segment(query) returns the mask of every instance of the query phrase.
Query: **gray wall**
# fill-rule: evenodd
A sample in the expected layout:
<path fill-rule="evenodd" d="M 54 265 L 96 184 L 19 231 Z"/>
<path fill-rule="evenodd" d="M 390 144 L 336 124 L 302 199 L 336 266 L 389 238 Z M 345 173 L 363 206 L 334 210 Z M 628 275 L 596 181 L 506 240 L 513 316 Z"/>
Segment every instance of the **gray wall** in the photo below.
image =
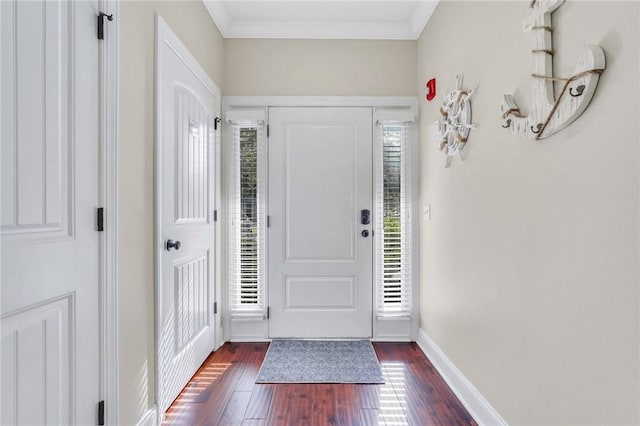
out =
<path fill-rule="evenodd" d="M 154 121 L 155 13 L 161 15 L 220 88 L 225 95 L 413 95 L 416 78 L 416 42 L 280 40 L 223 40 L 201 1 L 149 1 L 122 1 L 119 7 L 120 43 L 119 47 L 120 75 L 119 190 L 119 300 L 120 424 L 135 424 L 155 402 L 155 299 L 154 278 Z"/>
<path fill-rule="evenodd" d="M 237 39 L 225 39 L 225 95 L 292 95 L 341 96 L 415 96 L 416 66 L 416 41 L 332 40 Z"/>
<path fill-rule="evenodd" d="M 529 2 L 473 2 L 445 1 L 439 5 L 418 42 L 418 94 L 422 93 L 426 78 L 438 77 L 439 95 L 433 103 L 421 102 L 421 203 L 432 205 L 432 221 L 422 223 L 421 326 L 455 364 L 510 424 L 627 425 L 639 423 L 639 247 L 639 4 L 635 2 L 567 2 L 553 14 L 555 75 L 570 76 L 584 44 L 601 44 L 607 56 L 607 66 L 590 107 L 574 124 L 543 142 L 523 141 L 509 136 L 501 127 L 499 106 L 505 93 L 515 93 L 526 115 L 530 100 L 531 68 L 530 37 L 521 31 Z M 450 169 L 444 169 L 444 156 L 438 150 L 433 124 L 446 86 L 453 87 L 455 73 L 464 71 L 466 87 L 478 87 L 472 101 L 473 121 L 480 126 L 471 132 L 464 164 L 456 157 Z"/>
<path fill-rule="evenodd" d="M 223 40 L 200 1 L 128 1 L 120 3 L 119 278 L 120 368 L 120 424 L 135 424 L 155 402 L 154 221 L 154 14 L 160 13 L 226 95 L 422 96 L 425 79 L 437 76 L 440 94 L 433 103 L 421 102 L 421 204 L 432 204 L 432 222 L 422 222 L 421 325 L 506 420 L 513 424 L 638 424 L 639 328 L 639 148 L 639 5 L 635 2 L 567 2 L 554 14 L 556 74 L 570 75 L 583 43 L 598 43 L 605 49 L 608 64 L 590 108 L 573 125 L 544 142 L 517 141 L 500 129 L 499 108 L 502 93 L 515 93 L 522 105 L 528 105 L 530 58 L 528 36 L 521 31 L 521 23 L 528 10 L 523 2 L 442 2 L 418 42 L 313 40 Z M 474 121 L 480 126 L 471 133 L 465 164 L 457 160 L 445 171 L 433 129 L 443 92 L 458 71 L 464 71 L 466 84 L 479 87 L 473 99 Z"/>
<path fill-rule="evenodd" d="M 118 297 L 119 309 L 119 404 L 120 425 L 134 425 L 149 408 L 155 404 L 155 338 L 154 243 L 154 168 L 155 14 L 161 15 L 216 83 L 221 86 L 223 79 L 223 40 L 201 1 L 124 1 L 119 4 L 120 117 L 118 170 L 119 188 L 119 254 Z"/>

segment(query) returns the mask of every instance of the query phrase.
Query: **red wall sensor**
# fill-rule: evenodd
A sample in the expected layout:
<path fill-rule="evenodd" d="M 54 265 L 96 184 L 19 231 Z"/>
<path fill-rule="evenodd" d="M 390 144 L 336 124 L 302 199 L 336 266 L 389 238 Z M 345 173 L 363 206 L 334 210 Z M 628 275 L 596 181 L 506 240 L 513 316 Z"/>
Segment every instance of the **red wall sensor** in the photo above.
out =
<path fill-rule="evenodd" d="M 437 79 L 433 78 L 429 80 L 428 80 L 425 87 L 426 99 L 427 101 L 431 101 L 435 98 L 436 94 L 436 80 Z"/>

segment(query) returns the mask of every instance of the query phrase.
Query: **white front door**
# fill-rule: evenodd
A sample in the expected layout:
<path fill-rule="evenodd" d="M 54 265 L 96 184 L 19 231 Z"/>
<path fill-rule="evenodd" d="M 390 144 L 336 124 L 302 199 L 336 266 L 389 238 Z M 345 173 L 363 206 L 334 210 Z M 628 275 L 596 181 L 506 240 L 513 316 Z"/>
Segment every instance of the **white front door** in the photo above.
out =
<path fill-rule="evenodd" d="M 363 338 L 372 336 L 372 224 L 363 224 L 363 210 L 372 211 L 372 108 L 269 108 L 269 218 L 269 336 L 300 338 Z"/>
<path fill-rule="evenodd" d="M 0 326 L 1 330 L 1 425 L 43 425 L 96 424 L 100 382 L 99 321 L 99 234 L 96 229 L 96 210 L 99 198 L 99 43 L 96 37 L 97 1 L 68 2 L 64 1 L 1 1 L 0 5 L 1 75 L 1 233 L 2 237 Z"/>
<path fill-rule="evenodd" d="M 220 98 L 219 90 L 165 22 L 158 17 L 157 84 L 157 163 L 156 186 L 158 224 L 157 247 L 159 267 L 157 308 L 158 334 L 158 397 L 161 414 L 165 411 L 214 348 L 214 296 L 215 258 L 214 247 L 215 171 L 216 133 L 214 129 Z"/>

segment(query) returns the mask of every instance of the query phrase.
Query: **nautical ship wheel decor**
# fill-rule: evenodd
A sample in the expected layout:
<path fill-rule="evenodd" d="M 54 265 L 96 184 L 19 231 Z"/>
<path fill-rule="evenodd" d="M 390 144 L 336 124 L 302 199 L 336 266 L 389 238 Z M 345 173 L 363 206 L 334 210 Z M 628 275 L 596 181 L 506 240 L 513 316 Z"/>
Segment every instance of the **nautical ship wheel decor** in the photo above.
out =
<path fill-rule="evenodd" d="M 595 92 L 600 76 L 606 66 L 604 50 L 596 45 L 585 45 L 579 61 L 572 76 L 564 78 L 553 76 L 553 56 L 551 14 L 563 4 L 565 0 L 532 0 L 530 4 L 531 14 L 524 20 L 523 31 L 532 33 L 533 74 L 532 103 L 527 116 L 522 114 L 512 95 L 505 95 L 501 108 L 503 120 L 502 127 L 519 138 L 539 140 L 551 136 L 576 120 L 587 108 Z M 554 93 L 554 82 L 563 83 L 557 98 Z"/>
<path fill-rule="evenodd" d="M 447 94 L 440 109 L 440 117 L 437 122 L 440 139 L 440 150 L 446 154 L 446 160 L 445 167 L 449 168 L 453 156 L 459 154 L 462 161 L 464 161 L 463 149 L 468 140 L 470 130 L 476 127 L 471 123 L 472 113 L 470 99 L 474 90 L 462 91 L 462 74 L 456 76 L 456 89 Z"/>

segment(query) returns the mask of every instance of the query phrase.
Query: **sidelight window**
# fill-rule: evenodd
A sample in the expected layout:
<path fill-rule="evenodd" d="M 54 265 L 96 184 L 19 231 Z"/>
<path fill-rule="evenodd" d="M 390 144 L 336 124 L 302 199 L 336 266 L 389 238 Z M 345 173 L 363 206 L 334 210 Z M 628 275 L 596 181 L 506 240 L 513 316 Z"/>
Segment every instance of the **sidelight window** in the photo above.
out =
<path fill-rule="evenodd" d="M 231 167 L 233 168 L 231 194 L 230 249 L 230 303 L 232 316 L 250 316 L 263 315 L 265 309 L 264 296 L 265 256 L 265 197 L 263 167 L 264 167 L 263 132 L 262 122 L 244 122 L 240 124 L 232 124 L 233 140 L 231 152 L 232 156 Z"/>
<path fill-rule="evenodd" d="M 412 307 L 412 224 L 413 218 L 411 170 L 411 123 L 392 123 L 378 122 L 378 134 L 376 186 L 376 260 L 377 316 L 410 316 Z"/>

